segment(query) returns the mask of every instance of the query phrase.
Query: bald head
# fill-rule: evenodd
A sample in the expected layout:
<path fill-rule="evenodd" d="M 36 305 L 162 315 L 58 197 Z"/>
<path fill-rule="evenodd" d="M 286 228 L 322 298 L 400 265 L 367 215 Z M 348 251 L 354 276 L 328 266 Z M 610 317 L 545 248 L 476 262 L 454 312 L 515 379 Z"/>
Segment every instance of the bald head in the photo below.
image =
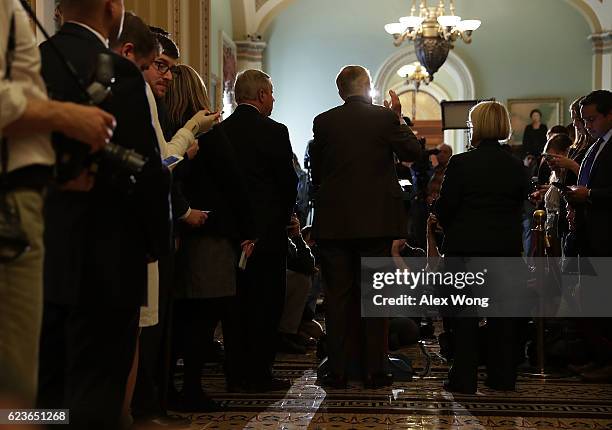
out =
<path fill-rule="evenodd" d="M 336 81 L 340 97 L 344 100 L 351 96 L 359 96 L 370 97 L 371 85 L 371 79 L 369 71 L 364 67 L 356 65 L 350 65 L 342 68 L 337 76 Z"/>
<path fill-rule="evenodd" d="M 447 144 L 441 143 L 443 144 L 438 145 L 437 148 L 440 152 L 436 155 L 436 157 L 438 161 L 441 165 L 446 166 L 449 160 L 453 154 L 453 150 L 451 146 Z"/>

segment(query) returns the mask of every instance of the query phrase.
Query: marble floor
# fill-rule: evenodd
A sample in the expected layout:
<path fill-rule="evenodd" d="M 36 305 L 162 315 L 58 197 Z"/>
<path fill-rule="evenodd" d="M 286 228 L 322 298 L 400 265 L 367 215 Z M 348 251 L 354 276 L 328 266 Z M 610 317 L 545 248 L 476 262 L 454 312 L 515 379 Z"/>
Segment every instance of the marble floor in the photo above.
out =
<path fill-rule="evenodd" d="M 520 376 L 516 392 L 502 392 L 489 389 L 481 383 L 477 395 L 454 395 L 443 390 L 442 385 L 447 369 L 445 361 L 438 355 L 434 344 L 425 344 L 423 348 L 415 347 L 401 351 L 412 359 L 416 374 L 411 381 L 397 382 L 390 388 L 366 391 L 360 384 L 351 385 L 347 390 L 328 390 L 316 385 L 316 358 L 313 350 L 305 355 L 280 355 L 275 370 L 277 376 L 290 379 L 293 385 L 289 391 L 260 394 L 226 393 L 222 371 L 219 365 L 207 366 L 203 374 L 202 385 L 210 395 L 225 406 L 226 411 L 217 413 L 184 414 L 192 419 L 191 429 L 276 429 L 280 430 L 305 429 L 317 430 L 338 429 L 402 429 L 436 430 L 457 429 L 465 430 L 486 429 L 506 430 L 599 429 L 612 429 L 612 384 L 586 384 L 573 377 L 560 378 L 543 381 Z"/>

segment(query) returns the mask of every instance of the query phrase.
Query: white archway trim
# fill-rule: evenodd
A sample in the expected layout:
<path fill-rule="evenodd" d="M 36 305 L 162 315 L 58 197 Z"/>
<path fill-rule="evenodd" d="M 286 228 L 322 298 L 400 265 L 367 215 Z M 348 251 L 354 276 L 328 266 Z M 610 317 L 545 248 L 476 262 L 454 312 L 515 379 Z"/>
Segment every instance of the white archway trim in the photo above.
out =
<path fill-rule="evenodd" d="M 375 102 L 382 103 L 383 92 L 389 87 L 389 84 L 399 69 L 403 65 L 417 61 L 413 45 L 409 45 L 398 50 L 387 59 L 378 70 L 374 78 L 374 88 L 376 92 Z M 453 52 L 450 52 L 448 57 L 443 67 L 450 74 L 452 79 L 456 83 L 460 100 L 469 100 L 475 98 L 475 86 L 473 77 L 469 69 L 463 60 Z M 437 88 L 441 90 L 446 94 L 445 99 L 450 100 L 447 92 L 434 81 L 429 85 L 433 88 Z"/>
<path fill-rule="evenodd" d="M 612 7 L 609 3 L 605 5 L 602 3 L 598 5 L 596 1 L 590 0 L 565 0 L 568 4 L 576 9 L 583 17 L 588 24 L 592 33 L 601 33 L 612 21 Z"/>
<path fill-rule="evenodd" d="M 425 93 L 433 97 L 439 102 L 442 100 L 449 100 L 450 96 L 446 90 L 433 82 L 428 85 L 423 85 L 419 88 L 419 92 Z M 414 85 L 408 85 L 405 81 L 403 82 L 397 83 L 388 89 L 395 91 L 398 95 L 409 91 L 414 91 Z"/>

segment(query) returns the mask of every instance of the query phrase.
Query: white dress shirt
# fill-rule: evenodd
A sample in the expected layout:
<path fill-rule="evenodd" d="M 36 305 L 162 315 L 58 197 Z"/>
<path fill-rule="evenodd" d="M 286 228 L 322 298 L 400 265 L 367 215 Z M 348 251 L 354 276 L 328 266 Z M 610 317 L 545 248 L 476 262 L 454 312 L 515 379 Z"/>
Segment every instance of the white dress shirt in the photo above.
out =
<path fill-rule="evenodd" d="M 160 148 L 162 159 L 164 159 L 170 156 L 178 156 L 182 157 L 195 139 L 193 133 L 185 128 L 182 128 L 177 131 L 170 142 L 166 142 L 162 128 L 159 120 L 156 100 L 149 84 L 146 82 L 146 92 L 150 107 L 153 124 Z"/>
<path fill-rule="evenodd" d="M 29 99 L 47 100 L 46 88 L 40 73 L 40 55 L 27 15 L 18 0 L 1 0 L 0 5 L 0 131 L 21 117 L 26 109 Z M 55 161 L 55 155 L 50 142 L 50 135 L 45 133 L 34 133 L 8 139 L 9 156 L 8 165 L 8 171 L 35 164 L 52 165 Z M 14 59 L 12 66 L 12 81 L 4 80 L 6 70 L 6 54 L 11 18 L 15 14 L 15 27 L 16 47 Z"/>

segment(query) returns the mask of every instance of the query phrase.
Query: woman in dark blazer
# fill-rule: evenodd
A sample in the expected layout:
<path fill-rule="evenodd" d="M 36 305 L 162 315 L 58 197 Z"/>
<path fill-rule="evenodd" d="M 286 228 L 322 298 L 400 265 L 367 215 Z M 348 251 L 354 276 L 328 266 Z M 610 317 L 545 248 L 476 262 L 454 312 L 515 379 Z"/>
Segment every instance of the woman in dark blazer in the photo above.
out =
<path fill-rule="evenodd" d="M 510 137 L 510 120 L 505 107 L 497 102 L 481 102 L 470 111 L 471 145 L 476 149 L 452 157 L 448 165 L 435 209 L 439 222 L 445 233 L 443 249 L 448 262 L 450 257 L 522 257 L 522 233 L 521 218 L 524 201 L 528 193 L 528 179 L 521 161 L 502 149 L 500 142 Z M 477 389 L 478 346 L 477 342 L 479 319 L 475 317 L 459 317 L 451 320 L 455 356 L 446 388 L 451 391 L 474 393 Z M 513 342 L 516 336 L 515 324 L 511 319 L 489 318 L 487 322 L 488 342 L 488 373 L 487 386 L 498 389 L 514 389 L 516 374 Z"/>
<path fill-rule="evenodd" d="M 200 411 L 216 407 L 201 393 L 200 380 L 201 370 L 205 351 L 203 345 L 211 345 L 218 320 L 222 322 L 225 351 L 225 376 L 229 389 L 240 385 L 241 377 L 237 307 L 235 303 L 237 267 L 242 248 L 248 246 L 246 242 L 254 237 L 254 229 L 246 193 L 246 181 L 238 166 L 233 148 L 220 127 L 216 127 L 199 138 L 199 151 L 191 161 L 182 161 L 175 170 L 175 180 L 180 182 L 180 188 L 190 208 L 207 212 L 208 216 L 203 225 L 186 227 L 182 230 L 177 255 L 177 307 L 175 314 L 179 320 L 177 337 L 183 340 L 185 373 L 183 390 L 178 407 L 184 411 Z M 178 65 L 173 72 L 173 80 L 166 99 L 170 118 L 178 127 L 200 110 L 210 110 L 206 89 L 200 77 L 194 69 L 186 65 Z"/>

